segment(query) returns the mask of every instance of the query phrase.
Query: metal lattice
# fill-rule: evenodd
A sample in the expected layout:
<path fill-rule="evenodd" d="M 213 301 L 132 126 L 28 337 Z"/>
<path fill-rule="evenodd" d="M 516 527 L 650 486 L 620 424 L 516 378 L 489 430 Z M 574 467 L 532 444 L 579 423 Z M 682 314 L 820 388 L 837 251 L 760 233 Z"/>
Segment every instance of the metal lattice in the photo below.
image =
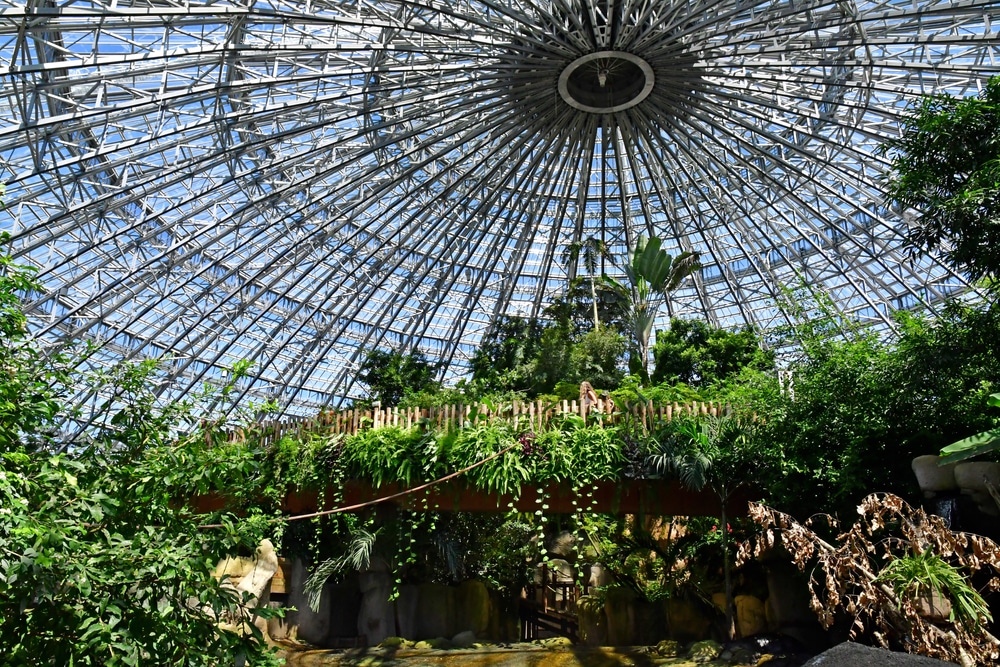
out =
<path fill-rule="evenodd" d="M 893 309 L 934 305 L 967 285 L 933 257 L 910 258 L 898 248 L 905 220 L 886 208 L 879 193 L 887 162 L 874 152 L 915 97 L 929 93 L 974 94 L 1000 67 L 1000 10 L 995 0 L 849 2 L 820 0 L 424 0 L 66 1 L 0 2 L 0 152 L 14 255 L 39 266 L 48 291 L 29 305 L 43 340 L 90 340 L 101 344 L 95 361 L 172 355 L 168 373 L 181 390 L 212 378 L 241 358 L 257 362 L 246 396 L 278 396 L 290 413 L 307 413 L 357 392 L 353 374 L 366 349 L 398 345 L 449 362 L 449 377 L 457 377 L 492 321 L 502 314 L 536 315 L 563 288 L 572 269 L 559 260 L 564 247 L 593 235 L 622 257 L 639 234 L 661 236 L 668 251 L 700 250 L 705 269 L 671 299 L 670 314 L 768 328 L 785 321 L 774 299 L 781 288 L 802 278 L 823 288 L 854 318 L 884 322 Z"/>

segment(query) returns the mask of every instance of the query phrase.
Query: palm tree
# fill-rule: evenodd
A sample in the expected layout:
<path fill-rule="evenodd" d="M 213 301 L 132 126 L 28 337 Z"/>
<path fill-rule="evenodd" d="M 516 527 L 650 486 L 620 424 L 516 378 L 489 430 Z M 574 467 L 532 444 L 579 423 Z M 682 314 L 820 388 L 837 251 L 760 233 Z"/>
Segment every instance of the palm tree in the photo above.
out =
<path fill-rule="evenodd" d="M 632 285 L 631 290 L 608 276 L 605 280 L 629 301 L 633 328 L 637 339 L 642 369 L 648 378 L 649 343 L 660 300 L 669 298 L 669 294 L 681 285 L 684 279 L 701 268 L 698 252 L 681 252 L 675 259 L 661 248 L 662 242 L 657 236 L 647 240 L 641 236 L 631 254 L 631 261 L 624 269 Z"/>
<path fill-rule="evenodd" d="M 577 266 L 582 256 L 583 266 L 590 279 L 593 309 L 594 327 L 595 331 L 599 329 L 599 323 L 595 279 L 598 263 L 605 260 L 609 261 L 614 265 L 614 257 L 607 243 L 591 235 L 587 239 L 569 244 L 565 249 L 562 256 L 565 263 L 572 266 Z"/>
<path fill-rule="evenodd" d="M 755 478 L 753 472 L 768 466 L 766 453 L 760 447 L 760 442 L 753 434 L 753 424 L 749 421 L 728 412 L 720 416 L 709 416 L 698 419 L 678 420 L 674 426 L 674 436 L 660 439 L 657 449 L 649 456 L 648 463 L 658 472 L 676 475 L 683 485 L 692 490 L 700 490 L 707 486 L 715 492 L 719 499 L 726 605 L 726 632 L 729 640 L 735 637 L 735 610 L 733 604 L 733 590 L 729 548 L 729 530 L 727 506 L 735 491 Z"/>

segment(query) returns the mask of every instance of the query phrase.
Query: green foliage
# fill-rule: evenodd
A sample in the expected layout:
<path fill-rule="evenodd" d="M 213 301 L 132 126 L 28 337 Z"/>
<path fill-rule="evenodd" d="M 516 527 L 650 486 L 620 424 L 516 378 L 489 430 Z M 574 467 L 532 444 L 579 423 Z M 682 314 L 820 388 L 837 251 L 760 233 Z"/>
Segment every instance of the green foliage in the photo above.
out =
<path fill-rule="evenodd" d="M 593 302 L 596 297 L 599 327 L 610 326 L 621 332 L 628 334 L 631 326 L 628 311 L 628 301 L 624 295 L 614 288 L 603 277 L 599 280 L 577 278 L 569 282 L 564 293 L 553 299 L 552 303 L 543 310 L 544 316 L 554 323 L 570 327 L 572 338 L 578 339 L 593 328 Z"/>
<path fill-rule="evenodd" d="M 571 265 L 568 274 L 575 275 L 577 269 L 577 265 L 581 259 L 584 267 L 589 277 L 591 296 L 593 320 L 593 331 L 599 329 L 599 311 L 595 276 L 599 262 L 603 270 L 604 261 L 610 261 L 614 264 L 614 256 L 611 252 L 609 246 L 601 239 L 591 236 L 583 241 L 571 243 L 564 251 L 564 261 Z"/>
<path fill-rule="evenodd" d="M 915 224 L 911 225 L 907 240 L 912 247 L 920 249 L 941 249 L 946 260 L 959 270 L 967 270 L 973 278 L 1000 275 L 1000 75 L 991 79 L 979 97 L 960 99 L 945 95 L 927 97 L 919 102 L 914 112 L 902 120 L 900 137 L 886 142 L 884 150 L 891 153 L 894 175 L 887 185 L 887 198 L 902 209 L 914 209 L 919 213 Z"/>
<path fill-rule="evenodd" d="M 565 380 L 571 373 L 571 358 L 573 342 L 571 329 L 567 326 L 557 324 L 545 328 L 542 337 L 539 351 L 532 373 L 534 380 L 533 393 L 551 393 L 558 382 Z"/>
<path fill-rule="evenodd" d="M 928 548 L 918 553 L 909 553 L 893 559 L 879 572 L 878 580 L 890 584 L 898 600 L 912 600 L 935 593 L 950 601 L 952 605 L 950 620 L 958 620 L 968 627 L 978 628 L 983 621 L 991 624 L 992 620 L 988 605 L 982 597 L 970 584 L 967 578 L 953 565 Z"/>
<path fill-rule="evenodd" d="M 642 386 L 642 378 L 637 375 L 629 375 L 624 378 L 620 384 L 619 388 L 611 392 L 611 396 L 623 406 L 631 405 L 636 402 L 644 402 L 651 401 L 655 404 L 684 403 L 708 400 L 706 396 L 699 390 L 684 383 L 670 384 L 659 384 L 651 386 Z"/>
<path fill-rule="evenodd" d="M 917 491 L 909 463 L 915 455 L 935 452 L 959 438 L 999 426 L 996 415 L 988 409 L 986 397 L 1000 389 L 1000 351 L 994 342 L 1000 339 L 1000 308 L 996 304 L 966 305 L 952 303 L 934 317 L 900 314 L 898 338 L 884 341 L 862 331 L 832 338 L 825 334 L 802 336 L 803 356 L 791 365 L 792 392 L 778 393 L 761 383 L 758 393 L 743 393 L 745 407 L 764 417 L 760 437 L 774 446 L 781 473 L 763 483 L 772 492 L 771 502 L 808 514 L 819 512 L 852 513 L 858 499 L 869 491 L 882 490 L 904 495 Z"/>
<path fill-rule="evenodd" d="M 617 387 L 623 376 L 621 365 L 627 342 L 618 332 L 608 326 L 588 332 L 571 348 L 568 373 L 569 379 L 578 385 L 583 381 L 589 381 L 594 387 L 603 389 Z"/>
<path fill-rule="evenodd" d="M 494 455 L 518 443 L 518 435 L 513 425 L 503 422 L 479 422 L 460 431 L 449 449 L 452 468 L 461 469 Z M 466 476 L 475 487 L 504 494 L 519 494 L 521 485 L 530 479 L 532 470 L 530 462 L 523 457 L 519 447 L 515 447 L 487 465 L 482 466 L 469 472 Z"/>
<path fill-rule="evenodd" d="M 364 430 L 344 440 L 339 462 L 348 477 L 370 480 L 376 487 L 388 482 L 401 482 L 408 484 L 434 479 L 445 472 L 440 456 L 439 443 L 434 434 L 417 427 L 408 430 L 396 427 L 382 428 Z"/>
<path fill-rule="evenodd" d="M 255 448 L 252 430 L 247 444 L 231 444 L 214 435 L 216 421 L 192 410 L 229 396 L 249 365 L 241 363 L 225 387 L 160 407 L 152 392 L 157 371 L 155 361 L 119 365 L 83 379 L 60 367 L 63 360 L 44 357 L 28 334 L 20 296 L 39 289 L 29 270 L 0 255 L 0 450 L 0 653 L 10 665 L 216 665 L 237 662 L 253 665 L 278 664 L 255 628 L 239 631 L 221 629 L 220 620 L 236 621 L 236 628 L 248 613 L 246 601 L 211 575 L 218 559 L 255 548 L 264 535 L 276 537 L 281 525 L 246 505 L 265 486 L 259 471 L 263 453 Z M 64 413 L 57 384 L 88 381 L 105 399 L 81 436 L 69 442 L 48 434 L 42 441 L 32 440 Z M 198 516 L 177 500 L 207 493 L 217 493 L 245 512 L 242 518 L 227 510 Z M 207 523 L 222 525 L 222 529 L 200 529 Z"/>
<path fill-rule="evenodd" d="M 42 291 L 42 286 L 34 278 L 35 268 L 16 264 L 8 255 L 0 253 L 0 452 L 16 451 L 27 445 L 35 449 L 49 441 L 47 431 L 53 424 L 61 408 L 61 403 L 68 377 L 62 356 L 50 357 L 41 354 L 28 332 L 28 322 L 21 309 L 21 296 Z M 9 242 L 9 234 L 4 233 L 0 235 L 0 249 Z"/>
<path fill-rule="evenodd" d="M 604 280 L 625 298 L 629 306 L 630 330 L 635 334 L 639 360 L 639 372 L 648 373 L 646 366 L 649 358 L 649 343 L 660 300 L 668 298 L 670 293 L 678 288 L 684 279 L 699 269 L 698 253 L 682 252 L 675 259 L 661 248 L 661 239 L 654 237 L 648 240 L 641 236 L 632 250 L 629 264 L 624 268 L 632 286 L 627 287 L 607 276 Z"/>
<path fill-rule="evenodd" d="M 176 500 L 210 492 L 246 498 L 262 485 L 258 464 L 264 453 L 243 445 L 213 444 L 210 434 L 199 432 L 179 440 L 167 439 L 163 423 L 145 426 L 137 434 L 134 418 L 147 398 L 143 396 L 112 413 L 93 434 L 93 444 L 71 455 L 5 454 L 0 472 L 0 545 L 0 651 L 14 664 L 132 665 L 161 664 L 215 665 L 241 655 L 251 664 L 277 664 L 255 633 L 246 636 L 218 628 L 222 618 L 243 619 L 245 601 L 212 577 L 211 570 L 220 558 L 255 547 L 271 523 L 255 512 L 241 519 L 228 512 L 196 516 Z M 201 523 L 220 523 L 223 529 L 201 530 Z"/>
<path fill-rule="evenodd" d="M 747 367 L 766 370 L 774 367 L 774 354 L 763 350 L 756 334 L 751 328 L 733 332 L 712 326 L 700 320 L 684 320 L 673 318 L 667 331 L 657 331 L 653 352 L 655 363 L 652 383 L 682 382 L 695 387 L 707 387 L 731 378 Z"/>
<path fill-rule="evenodd" d="M 487 389 L 498 390 L 531 391 L 535 388 L 534 366 L 542 345 L 542 336 L 545 326 L 538 320 L 513 316 L 501 318 L 484 338 L 471 361 L 473 383 L 482 383 Z"/>
<path fill-rule="evenodd" d="M 373 400 L 380 401 L 383 408 L 396 406 L 408 392 L 414 393 L 426 390 L 432 390 L 438 387 L 434 379 L 438 369 L 419 352 L 406 354 L 396 351 L 371 350 L 359 368 L 357 379 L 368 386 Z"/>
<path fill-rule="evenodd" d="M 940 454 L 940 466 L 965 460 L 972 457 L 994 451 L 1000 447 L 1000 428 L 994 428 L 968 437 L 941 449 Z M 1000 393 L 989 395 L 988 404 L 994 407 L 1000 407 Z"/>

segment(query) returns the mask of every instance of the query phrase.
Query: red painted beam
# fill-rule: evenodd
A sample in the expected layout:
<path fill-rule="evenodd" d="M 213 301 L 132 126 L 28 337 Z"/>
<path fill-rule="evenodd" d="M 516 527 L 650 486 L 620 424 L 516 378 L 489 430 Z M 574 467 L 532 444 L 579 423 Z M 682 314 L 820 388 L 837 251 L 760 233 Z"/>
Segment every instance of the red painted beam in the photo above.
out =
<path fill-rule="evenodd" d="M 713 491 L 690 491 L 674 480 L 640 480 L 600 481 L 584 487 L 577 494 L 568 484 L 524 485 L 518 497 L 482 491 L 460 481 L 449 481 L 390 501 L 408 510 L 419 511 L 505 512 L 512 508 L 524 512 L 543 511 L 547 514 L 569 514 L 579 510 L 607 514 L 635 514 L 693 516 L 720 516 L 720 499 Z M 327 488 L 322 506 L 318 502 L 318 491 L 296 491 L 288 494 L 282 508 L 285 513 L 296 515 L 360 504 L 405 491 L 405 486 L 393 483 L 376 488 L 366 482 L 351 480 L 346 482 L 338 494 Z M 752 492 L 747 491 L 732 495 L 726 512 L 733 517 L 746 516 L 748 500 L 752 499 Z M 202 512 L 220 509 L 224 506 L 223 498 L 206 496 L 196 499 L 196 508 Z"/>

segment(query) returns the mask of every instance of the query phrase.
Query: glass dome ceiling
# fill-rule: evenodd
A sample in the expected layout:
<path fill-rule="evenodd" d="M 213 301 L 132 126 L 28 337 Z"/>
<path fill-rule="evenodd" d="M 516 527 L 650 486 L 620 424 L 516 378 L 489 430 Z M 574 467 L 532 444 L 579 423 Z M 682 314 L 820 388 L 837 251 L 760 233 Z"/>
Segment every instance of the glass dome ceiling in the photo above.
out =
<path fill-rule="evenodd" d="M 843 310 L 862 320 L 885 321 L 893 309 L 932 305 L 968 285 L 933 257 L 910 258 L 898 248 L 905 220 L 883 204 L 879 188 L 887 163 L 874 152 L 916 96 L 928 93 L 974 94 L 1000 67 L 1000 9 L 995 0 L 928 1 L 722 0 L 394 0 L 96 1 L 0 1 L 0 151 L 13 253 L 40 268 L 47 291 L 28 304 L 41 338 L 56 347 L 63 338 L 97 342 L 96 363 L 170 355 L 169 378 L 179 390 L 211 380 L 241 358 L 256 362 L 245 397 L 277 397 L 289 414 L 306 414 L 361 392 L 353 376 L 366 351 L 379 346 L 416 350 L 449 363 L 444 380 L 463 376 L 468 358 L 498 315 L 538 315 L 576 271 L 561 259 L 567 245 L 595 236 L 623 258 L 639 234 L 661 236 L 668 251 L 699 250 L 705 269 L 672 297 L 669 314 L 766 329 L 787 321 L 774 300 L 782 287 L 804 279 L 827 290 Z"/>

